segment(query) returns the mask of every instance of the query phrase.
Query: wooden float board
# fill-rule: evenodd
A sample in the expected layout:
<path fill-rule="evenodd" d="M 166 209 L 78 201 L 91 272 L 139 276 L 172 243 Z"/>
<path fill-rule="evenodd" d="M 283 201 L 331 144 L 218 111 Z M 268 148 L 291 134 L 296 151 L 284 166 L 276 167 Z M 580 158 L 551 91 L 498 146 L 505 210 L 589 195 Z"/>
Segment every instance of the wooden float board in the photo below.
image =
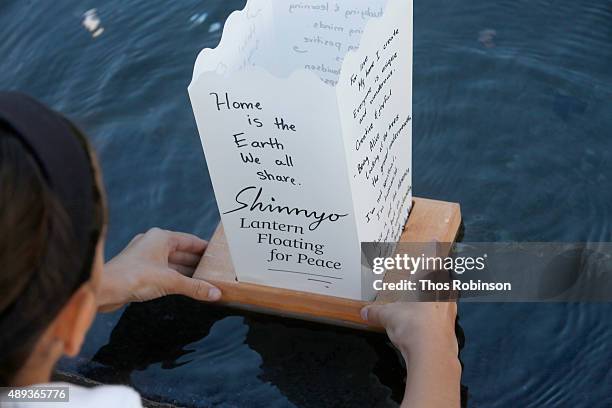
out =
<path fill-rule="evenodd" d="M 229 307 L 271 314 L 369 330 L 383 330 L 379 327 L 366 325 L 360 317 L 360 311 L 368 302 L 271 287 L 237 281 L 236 275 L 231 259 L 229 248 L 222 225 L 219 224 L 194 275 L 195 278 L 205 280 L 219 287 L 223 293 L 220 303 Z M 401 242 L 416 243 L 454 243 L 461 226 L 461 214 L 459 204 L 420 198 L 414 198 L 411 212 L 401 238 Z M 375 303 L 386 303 L 401 300 L 401 292 L 380 292 Z M 397 282 L 407 278 L 406 274 L 394 273 L 386 273 L 384 282 Z M 444 257 L 448 254 L 437 254 Z"/>

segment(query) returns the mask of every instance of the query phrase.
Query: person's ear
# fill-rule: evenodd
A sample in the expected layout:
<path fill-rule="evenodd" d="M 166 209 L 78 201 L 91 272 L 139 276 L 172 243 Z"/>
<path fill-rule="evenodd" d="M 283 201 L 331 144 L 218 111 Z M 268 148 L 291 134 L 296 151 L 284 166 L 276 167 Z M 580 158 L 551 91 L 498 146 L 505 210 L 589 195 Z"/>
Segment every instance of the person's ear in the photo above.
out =
<path fill-rule="evenodd" d="M 64 354 L 71 357 L 76 356 L 79 352 L 84 341 L 86 335 L 95 317 L 97 310 L 97 304 L 95 295 L 89 284 L 85 282 L 73 295 L 57 317 L 54 322 L 54 337 L 62 342 L 64 346 Z"/>

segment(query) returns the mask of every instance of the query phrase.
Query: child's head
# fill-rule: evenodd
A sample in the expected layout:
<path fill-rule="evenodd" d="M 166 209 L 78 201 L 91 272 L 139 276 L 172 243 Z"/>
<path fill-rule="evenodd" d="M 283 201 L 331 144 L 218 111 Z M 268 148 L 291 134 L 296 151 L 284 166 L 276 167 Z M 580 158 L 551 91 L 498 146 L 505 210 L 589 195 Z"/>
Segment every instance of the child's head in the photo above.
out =
<path fill-rule="evenodd" d="M 103 264 L 104 199 L 95 158 L 83 137 L 66 119 L 29 98 L 18 94 L 0 93 L 0 386 L 26 383 L 42 372 L 49 372 L 61 354 L 76 355 L 97 310 L 95 292 Z"/>

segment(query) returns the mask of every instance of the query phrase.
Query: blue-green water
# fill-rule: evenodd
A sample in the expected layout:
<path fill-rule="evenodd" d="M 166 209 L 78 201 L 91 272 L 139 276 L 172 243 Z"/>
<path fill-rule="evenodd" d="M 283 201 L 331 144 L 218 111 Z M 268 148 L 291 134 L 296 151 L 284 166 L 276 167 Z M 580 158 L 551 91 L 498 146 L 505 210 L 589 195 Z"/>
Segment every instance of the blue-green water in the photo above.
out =
<path fill-rule="evenodd" d="M 612 1 L 434 0 L 414 3 L 414 194 L 462 203 L 466 241 L 611 241 L 612 235 Z M 154 225 L 210 237 L 219 218 L 186 91 L 195 57 L 201 48 L 215 46 L 222 32 L 219 28 L 231 11 L 242 8 L 244 1 L 78 0 L 45 1 L 1 0 L 0 5 L 0 88 L 25 90 L 71 117 L 91 136 L 100 155 L 109 196 L 111 221 L 106 255 L 112 256 L 136 234 Z M 98 318 L 79 360 L 62 362 L 62 368 L 79 371 L 97 379 L 130 383 L 149 398 L 194 406 L 393 406 L 401 392 L 401 368 L 392 350 L 379 338 L 362 337 L 355 333 L 215 309 L 176 298 L 141 306 Z M 471 407 L 612 407 L 612 305 L 479 304 L 460 307 L 466 337 L 464 382 L 470 389 Z M 105 31 L 95 39 L 81 26 L 82 13 L 96 7 Z"/>

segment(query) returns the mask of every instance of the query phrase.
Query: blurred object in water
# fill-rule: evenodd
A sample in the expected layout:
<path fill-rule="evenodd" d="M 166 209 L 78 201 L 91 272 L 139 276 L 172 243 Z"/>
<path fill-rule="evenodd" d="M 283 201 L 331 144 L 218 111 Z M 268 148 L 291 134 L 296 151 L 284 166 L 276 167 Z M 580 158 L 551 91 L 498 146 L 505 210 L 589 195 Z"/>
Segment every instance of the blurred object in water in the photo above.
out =
<path fill-rule="evenodd" d="M 199 25 L 203 23 L 207 18 L 208 17 L 208 13 L 204 13 L 206 12 L 200 14 L 198 13 L 197 13 L 191 16 L 190 21 L 194 25 Z"/>
<path fill-rule="evenodd" d="M 479 33 L 478 41 L 486 48 L 494 48 L 496 45 L 494 41 L 495 38 L 497 34 L 496 30 L 490 29 L 484 29 L 486 30 L 481 30 Z"/>
<path fill-rule="evenodd" d="M 91 9 L 86 11 L 83 15 L 82 25 L 91 33 L 93 38 L 100 36 L 104 32 L 104 28 L 101 25 L 101 21 L 97 13 L 97 9 Z"/>
<path fill-rule="evenodd" d="M 222 24 L 218 22 L 214 22 L 216 23 L 211 24 L 209 28 L 209 33 L 215 32 L 220 30 L 222 28 Z"/>
<path fill-rule="evenodd" d="M 555 93 L 553 105 L 553 111 L 560 117 L 565 121 L 571 120 L 573 114 L 584 114 L 587 107 L 587 103 L 580 99 L 571 95 L 566 95 L 559 93 Z"/>

